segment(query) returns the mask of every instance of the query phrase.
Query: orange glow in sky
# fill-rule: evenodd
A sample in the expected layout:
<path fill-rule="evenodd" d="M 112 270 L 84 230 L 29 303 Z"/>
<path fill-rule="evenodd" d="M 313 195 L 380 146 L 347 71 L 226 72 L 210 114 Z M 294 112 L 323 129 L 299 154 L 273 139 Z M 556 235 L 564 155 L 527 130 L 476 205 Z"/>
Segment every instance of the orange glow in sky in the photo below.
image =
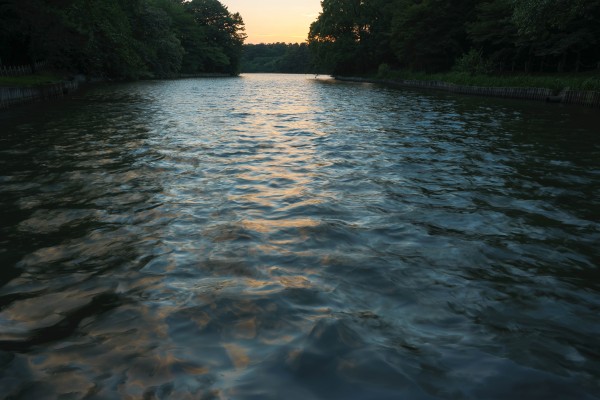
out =
<path fill-rule="evenodd" d="M 310 25 L 317 18 L 321 9 L 320 0 L 220 0 L 228 9 L 232 13 L 239 12 L 245 22 L 247 38 L 246 43 L 272 43 L 276 42 L 295 43 L 303 43 L 307 38 Z"/>

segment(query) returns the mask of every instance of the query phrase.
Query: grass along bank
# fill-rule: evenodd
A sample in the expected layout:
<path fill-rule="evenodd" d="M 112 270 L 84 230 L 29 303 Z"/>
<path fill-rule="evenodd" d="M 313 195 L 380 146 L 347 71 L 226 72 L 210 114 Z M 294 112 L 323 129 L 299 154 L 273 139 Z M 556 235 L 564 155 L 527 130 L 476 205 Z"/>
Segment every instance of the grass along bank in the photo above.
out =
<path fill-rule="evenodd" d="M 346 81 L 379 83 L 392 86 L 440 90 L 460 94 L 542 101 L 556 103 L 573 104 L 594 107 L 600 107 L 600 77 L 597 72 L 578 74 L 528 75 L 499 75 L 495 76 L 480 74 L 473 74 L 455 71 L 446 73 L 431 74 L 402 71 L 391 71 L 384 63 L 377 73 L 360 77 L 353 77 L 335 76 L 339 80 Z"/>
<path fill-rule="evenodd" d="M 405 80 L 438 81 L 466 86 L 489 87 L 541 88 L 550 89 L 556 94 L 565 89 L 585 91 L 596 91 L 600 92 L 600 72 L 596 71 L 576 74 L 504 75 L 471 74 L 466 72 L 451 72 L 430 74 L 418 72 L 392 70 L 384 64 L 379 69 L 378 74 L 373 74 L 370 78 L 386 80 Z"/>
<path fill-rule="evenodd" d="M 63 77 L 57 75 L 49 74 L 31 74 L 33 75 L 15 76 L 0 76 L 0 86 L 11 87 L 30 87 L 47 84 L 51 84 L 58 83 L 64 81 Z"/>

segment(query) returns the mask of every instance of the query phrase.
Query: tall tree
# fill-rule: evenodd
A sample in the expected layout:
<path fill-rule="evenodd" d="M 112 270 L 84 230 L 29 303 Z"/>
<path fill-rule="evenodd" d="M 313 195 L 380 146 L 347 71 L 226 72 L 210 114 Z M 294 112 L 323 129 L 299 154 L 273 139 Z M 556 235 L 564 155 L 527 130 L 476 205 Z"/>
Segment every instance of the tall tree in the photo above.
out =
<path fill-rule="evenodd" d="M 65 27 L 61 10 L 71 4 L 72 0 L 1 0 L 0 5 L 0 56 L 4 63 L 15 64 L 24 64 L 29 63 L 33 65 L 36 61 L 45 60 L 53 57 L 72 42 L 73 34 Z"/>
<path fill-rule="evenodd" d="M 138 43 L 138 50 L 148 70 L 152 76 L 161 77 L 168 77 L 180 71 L 184 53 L 184 49 L 174 30 L 173 21 L 165 7 L 165 3 L 155 0 L 140 0 L 137 5 L 132 11 L 131 17 L 134 37 Z"/>
<path fill-rule="evenodd" d="M 195 0 L 191 1 L 173 0 L 0 0 L 0 58 L 4 64 L 14 65 L 44 60 L 59 68 L 113 78 L 130 78 L 170 76 L 180 71 L 189 73 L 208 72 L 224 72 L 234 74 L 238 72 L 242 45 L 245 38 L 243 21 L 239 14 L 231 14 L 218 0 Z"/>
<path fill-rule="evenodd" d="M 202 33 L 206 40 L 199 44 L 196 50 L 200 50 L 197 54 L 203 55 L 200 61 L 205 69 L 211 69 L 211 72 L 223 72 L 233 74 L 237 74 L 239 70 L 243 43 L 246 38 L 244 22 L 239 13 L 231 14 L 225 6 L 217 0 L 194 0 L 184 3 L 188 13 L 193 16 L 194 21 L 202 28 Z"/>
<path fill-rule="evenodd" d="M 468 50 L 469 44 L 466 29 L 466 25 L 474 19 L 476 0 L 396 0 L 396 10 L 392 24 L 392 47 L 401 65 L 412 69 L 431 72 L 446 70 L 452 66 L 456 58 Z"/>
<path fill-rule="evenodd" d="M 568 68 L 578 71 L 583 67 L 590 68 L 600 64 L 600 0 L 527 0 L 525 1 L 515 1 L 514 20 L 517 26 L 521 43 L 531 46 L 534 55 L 544 59 L 548 58 L 555 63 L 557 70 L 561 72 Z"/>
<path fill-rule="evenodd" d="M 514 70 L 516 65 L 518 53 L 517 45 L 517 27 L 513 20 L 514 6 L 513 0 L 487 0 L 476 6 L 476 18 L 474 22 L 467 24 L 467 31 L 472 42 L 475 47 L 482 52 L 483 56 L 488 58 L 495 66 L 499 70 Z"/>
<path fill-rule="evenodd" d="M 145 64 L 138 50 L 139 46 L 133 34 L 130 17 L 126 12 L 124 6 L 128 5 L 128 0 L 106 0 L 102 1 L 86 0 L 74 0 L 72 4 L 64 10 L 64 16 L 69 28 L 84 38 L 81 48 L 76 49 L 74 53 L 75 62 L 79 68 L 92 74 L 121 78 L 135 78 L 139 77 L 140 72 L 145 70 Z"/>
<path fill-rule="evenodd" d="M 335 74 L 360 73 L 377 67 L 389 54 L 386 49 L 389 38 L 389 22 L 388 2 L 380 0 L 322 0 L 322 11 L 316 21 L 311 25 L 309 35 L 309 43 L 319 65 Z"/>

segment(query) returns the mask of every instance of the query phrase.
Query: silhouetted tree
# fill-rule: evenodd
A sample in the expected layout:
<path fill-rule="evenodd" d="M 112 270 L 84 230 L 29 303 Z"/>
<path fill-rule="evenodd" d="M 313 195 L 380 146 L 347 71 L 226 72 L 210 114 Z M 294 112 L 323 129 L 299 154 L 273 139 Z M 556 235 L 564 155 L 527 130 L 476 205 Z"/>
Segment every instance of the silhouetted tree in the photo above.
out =
<path fill-rule="evenodd" d="M 0 0 L 0 57 L 5 64 L 20 64 L 44 60 L 59 68 L 115 78 L 129 78 L 170 76 L 176 73 L 220 72 L 234 74 L 239 71 L 242 46 L 245 38 L 243 20 L 239 14 L 231 14 L 218 0 L 194 0 L 190 2 L 177 0 Z"/>

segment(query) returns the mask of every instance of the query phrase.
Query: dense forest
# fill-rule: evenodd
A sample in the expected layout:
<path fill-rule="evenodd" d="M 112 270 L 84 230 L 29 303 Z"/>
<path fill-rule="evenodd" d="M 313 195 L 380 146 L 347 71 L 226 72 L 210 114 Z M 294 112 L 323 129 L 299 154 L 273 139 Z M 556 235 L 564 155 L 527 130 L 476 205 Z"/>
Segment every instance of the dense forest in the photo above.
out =
<path fill-rule="evenodd" d="M 227 8 L 217 0 L 0 0 L 0 59 L 4 65 L 34 64 L 42 60 L 56 69 L 101 77 L 124 79 L 174 76 L 180 74 L 216 73 L 237 74 L 239 70 L 243 43 L 246 37 L 243 20 L 239 14 L 229 12 Z"/>
<path fill-rule="evenodd" d="M 312 58 L 307 43 L 298 44 L 273 43 L 271 44 L 246 44 L 243 48 L 241 67 L 243 72 L 252 72 L 271 73 L 275 72 L 286 73 L 309 73 L 313 71 Z"/>
<path fill-rule="evenodd" d="M 365 73 L 389 68 L 428 72 L 455 70 L 472 73 L 543 72 L 580 72 L 600 69 L 600 0 L 322 0 L 322 13 L 310 27 L 309 42 L 317 64 L 333 74 Z"/>

